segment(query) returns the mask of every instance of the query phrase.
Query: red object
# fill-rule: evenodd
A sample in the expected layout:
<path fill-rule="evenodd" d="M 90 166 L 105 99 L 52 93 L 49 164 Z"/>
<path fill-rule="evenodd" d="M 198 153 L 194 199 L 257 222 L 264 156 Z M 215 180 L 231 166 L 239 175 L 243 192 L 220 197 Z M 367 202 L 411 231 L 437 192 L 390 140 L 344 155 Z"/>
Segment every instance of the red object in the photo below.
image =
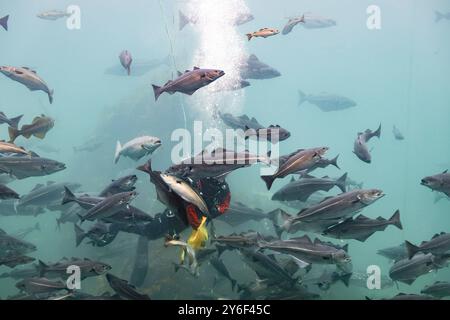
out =
<path fill-rule="evenodd" d="M 230 205 L 231 195 L 232 194 L 228 193 L 223 202 L 217 205 L 217 208 L 220 213 L 220 214 L 224 214 L 228 209 Z"/>
<path fill-rule="evenodd" d="M 201 222 L 199 219 L 197 212 L 194 205 L 190 204 L 189 203 L 186 207 L 186 212 L 189 224 L 194 229 L 196 229 L 200 226 Z"/>

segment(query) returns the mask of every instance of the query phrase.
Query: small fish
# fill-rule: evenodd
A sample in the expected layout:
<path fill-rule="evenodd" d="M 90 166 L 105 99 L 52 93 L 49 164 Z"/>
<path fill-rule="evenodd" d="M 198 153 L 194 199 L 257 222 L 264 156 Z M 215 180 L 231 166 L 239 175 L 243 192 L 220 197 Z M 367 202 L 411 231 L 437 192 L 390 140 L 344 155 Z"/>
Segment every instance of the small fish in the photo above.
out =
<path fill-rule="evenodd" d="M 394 125 L 393 128 L 393 134 L 396 140 L 403 140 L 405 139 L 403 135 L 398 128 Z"/>
<path fill-rule="evenodd" d="M 116 293 L 120 298 L 127 300 L 151 300 L 149 296 L 147 295 L 138 293 L 135 287 L 126 281 L 115 276 L 109 273 L 106 276 L 108 282 L 111 287 Z"/>
<path fill-rule="evenodd" d="M 376 131 L 370 131 L 372 130 L 368 129 L 364 132 L 359 132 L 356 139 L 354 143 L 354 148 L 353 152 L 358 158 L 364 162 L 369 163 L 371 163 L 371 155 L 367 146 L 367 142 L 368 142 L 374 137 L 380 138 L 381 132 L 381 123 L 379 127 Z"/>
<path fill-rule="evenodd" d="M 13 118 L 9 118 L 2 112 L 0 112 L 0 124 L 7 123 L 10 127 L 17 128 L 20 121 L 23 116 L 23 115 L 18 116 Z"/>
<path fill-rule="evenodd" d="M 198 275 L 198 267 L 199 267 L 195 251 L 190 245 L 185 242 L 178 240 L 177 240 L 170 238 L 166 238 L 165 244 L 166 248 L 168 246 L 178 246 L 182 248 L 181 261 L 181 265 L 184 265 L 186 254 L 188 258 L 187 263 L 189 267 L 189 271 L 194 275 Z"/>
<path fill-rule="evenodd" d="M 67 13 L 62 11 L 54 10 L 50 10 L 52 11 L 49 11 L 38 14 L 37 15 L 38 18 L 46 20 L 50 20 L 54 21 L 58 19 L 71 16 L 71 13 Z"/>
<path fill-rule="evenodd" d="M 305 16 L 303 15 L 300 17 L 290 18 L 286 25 L 285 26 L 282 31 L 282 34 L 285 35 L 289 34 L 293 29 L 294 27 L 300 23 L 304 23 L 305 21 Z"/>
<path fill-rule="evenodd" d="M 358 104 L 355 101 L 351 99 L 341 95 L 323 92 L 315 95 L 310 94 L 308 95 L 298 89 L 299 95 L 299 100 L 298 104 L 299 106 L 306 102 L 314 105 L 324 112 L 329 112 L 338 111 L 354 107 Z"/>
<path fill-rule="evenodd" d="M 15 128 L 11 127 L 8 128 L 10 139 L 10 143 L 13 143 L 17 137 L 21 135 L 27 139 L 29 139 L 32 135 L 40 139 L 44 139 L 48 131 L 52 129 L 54 125 L 54 119 L 41 114 L 42 115 L 34 118 L 31 124 L 27 125 L 23 125 L 21 129 L 19 130 Z"/>
<path fill-rule="evenodd" d="M 7 32 L 8 30 L 8 23 L 9 15 L 7 15 L 1 18 L 0 19 L 0 24 Z"/>
<path fill-rule="evenodd" d="M 49 293 L 56 292 L 61 290 L 65 290 L 70 291 L 67 287 L 66 283 L 62 281 L 58 280 L 59 281 L 53 281 L 46 278 L 28 278 L 30 279 L 25 279 L 17 283 L 16 286 L 21 292 L 25 292 L 32 295 L 45 293 Z"/>
<path fill-rule="evenodd" d="M 25 149 L 14 144 L 5 142 L 4 141 L 0 141 L 0 153 L 14 153 L 18 154 L 29 155 L 31 156 L 31 152 L 26 151 Z"/>
<path fill-rule="evenodd" d="M 440 11 L 435 11 L 435 21 L 436 23 L 442 20 L 442 19 L 449 20 L 450 20 L 450 12 L 444 13 L 438 12 Z"/>
<path fill-rule="evenodd" d="M 114 163 L 118 162 L 121 156 L 127 157 L 132 159 L 136 161 L 140 159 L 145 156 L 150 155 L 157 149 L 162 145 L 160 138 L 149 136 L 143 136 L 134 139 L 128 142 L 122 146 L 120 142 L 121 141 L 117 141 L 114 159 Z"/>
<path fill-rule="evenodd" d="M 119 56 L 119 59 L 122 66 L 127 70 L 127 74 L 130 75 L 131 73 L 131 65 L 133 61 L 130 51 L 125 50 L 124 51 L 123 50 Z"/>
<path fill-rule="evenodd" d="M 260 37 L 265 38 L 277 35 L 278 33 L 279 35 L 279 30 L 275 29 L 267 28 L 263 28 L 255 32 L 246 34 L 249 42 L 253 37 Z"/>
<path fill-rule="evenodd" d="M 421 181 L 421 185 L 422 185 L 429 188 L 433 191 L 435 191 L 440 192 L 444 194 L 448 197 L 450 197 L 450 174 L 447 169 L 444 172 L 431 176 L 424 177 Z"/>

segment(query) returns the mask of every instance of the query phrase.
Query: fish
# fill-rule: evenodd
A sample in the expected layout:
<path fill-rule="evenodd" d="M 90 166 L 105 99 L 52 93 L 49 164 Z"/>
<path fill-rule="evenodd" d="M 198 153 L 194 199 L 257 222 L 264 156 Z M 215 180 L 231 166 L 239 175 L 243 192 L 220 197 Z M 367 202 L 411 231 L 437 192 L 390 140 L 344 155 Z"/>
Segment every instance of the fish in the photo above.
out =
<path fill-rule="evenodd" d="M 413 245 L 410 241 L 405 241 L 405 246 L 409 259 L 413 258 L 413 256 L 419 252 L 426 253 L 431 253 L 435 255 L 444 254 L 450 252 L 450 233 L 441 232 L 436 234 L 428 241 L 424 241 L 418 246 Z"/>
<path fill-rule="evenodd" d="M 381 132 L 381 123 L 376 131 L 372 131 L 368 129 L 364 132 L 359 132 L 357 136 L 357 138 L 354 143 L 354 148 L 353 152 L 358 158 L 364 162 L 369 163 L 371 163 L 372 159 L 371 160 L 371 155 L 367 147 L 367 142 L 368 142 L 374 137 L 380 138 Z"/>
<path fill-rule="evenodd" d="M 314 193 L 318 191 L 330 191 L 333 187 L 337 187 L 344 193 L 346 192 L 346 188 L 345 183 L 347 176 L 347 172 L 340 177 L 340 178 L 336 180 L 332 179 L 327 176 L 320 178 L 309 176 L 309 175 L 296 181 L 292 178 L 291 182 L 283 187 L 279 190 L 272 196 L 272 200 L 281 201 L 299 201 L 306 202 L 310 196 Z"/>
<path fill-rule="evenodd" d="M 196 156 L 184 160 L 180 163 L 172 166 L 166 171 L 166 173 L 182 177 L 187 177 L 200 179 L 205 178 L 221 178 L 238 169 L 250 166 L 255 163 L 260 162 L 268 164 L 270 153 L 268 153 L 267 157 L 251 154 L 247 151 L 237 152 L 220 148 L 216 148 L 210 152 L 206 150 L 204 150 Z"/>
<path fill-rule="evenodd" d="M 240 294 L 239 298 L 245 300 L 266 300 L 270 299 L 277 300 L 307 300 L 316 299 L 320 297 L 319 295 L 314 293 L 310 292 L 306 286 L 299 284 L 297 284 L 291 288 L 287 288 L 286 286 L 278 286 L 266 280 L 255 279 L 257 280 L 252 283 L 248 284 L 238 284 L 238 291 Z"/>
<path fill-rule="evenodd" d="M 226 125 L 231 128 L 236 130 L 239 129 L 246 130 L 246 128 L 250 128 L 255 129 L 255 130 L 265 128 L 253 117 L 250 119 L 247 115 L 235 116 L 229 113 L 223 113 L 219 112 L 219 116 L 224 123 Z"/>
<path fill-rule="evenodd" d="M 54 281 L 42 277 L 38 278 L 39 277 L 33 277 L 35 278 L 30 278 L 22 280 L 15 285 L 22 292 L 28 293 L 28 294 L 32 295 L 46 293 L 52 293 L 63 290 L 71 291 L 67 287 L 66 283 L 60 280 Z"/>
<path fill-rule="evenodd" d="M 53 119 L 42 114 L 42 115 L 34 118 L 31 124 L 27 125 L 23 125 L 21 129 L 19 130 L 15 128 L 11 127 L 8 128 L 10 139 L 10 143 L 14 143 L 15 139 L 19 136 L 23 136 L 28 140 L 32 135 L 40 139 L 44 139 L 47 133 L 53 128 L 54 124 L 54 119 Z"/>
<path fill-rule="evenodd" d="M 435 191 L 440 192 L 444 194 L 448 197 L 450 197 L 450 173 L 446 170 L 442 172 L 442 173 L 431 176 L 424 177 L 421 181 L 421 185 L 422 185 L 429 188 L 433 191 Z"/>
<path fill-rule="evenodd" d="M 135 255 L 133 269 L 130 278 L 130 284 L 137 286 L 141 286 L 144 284 L 149 268 L 149 239 L 143 236 L 139 236 Z"/>
<path fill-rule="evenodd" d="M 71 13 L 55 10 L 51 10 L 49 11 L 48 11 L 37 14 L 37 17 L 44 20 L 50 20 L 54 21 L 59 19 L 62 18 L 70 17 L 71 15 Z"/>
<path fill-rule="evenodd" d="M 257 208 L 251 208 L 241 202 L 237 201 L 231 202 L 226 214 L 223 214 L 216 218 L 217 220 L 222 221 L 233 227 L 237 226 L 250 221 L 254 221 L 258 222 L 264 219 L 271 219 L 271 213 L 264 213 L 261 209 Z"/>
<path fill-rule="evenodd" d="M 30 206 L 49 206 L 61 203 L 65 190 L 65 185 L 72 190 L 75 190 L 81 187 L 81 185 L 77 183 L 57 183 L 53 181 L 48 181 L 46 185 L 42 184 L 37 184 L 29 193 L 22 196 L 18 202 L 17 205 L 18 208 Z"/>
<path fill-rule="evenodd" d="M 199 20 L 197 16 L 188 16 L 181 11 L 179 11 L 179 30 L 181 31 L 186 25 L 191 24 L 197 24 Z M 254 18 L 253 14 L 247 13 L 238 13 L 233 17 L 232 21 L 232 25 L 237 26 L 242 25 L 253 20 Z"/>
<path fill-rule="evenodd" d="M 367 290 L 372 290 L 367 287 L 367 281 L 369 277 L 369 276 L 365 271 L 363 272 L 352 272 L 351 276 L 349 280 L 349 285 L 351 286 L 355 286 L 366 289 Z M 394 286 L 394 282 L 390 277 L 385 275 L 381 275 L 380 280 L 380 285 L 381 289 L 386 289 Z"/>
<path fill-rule="evenodd" d="M 24 115 L 20 115 L 16 117 L 10 118 L 6 117 L 6 115 L 2 112 L 0 112 L 0 124 L 7 123 L 10 127 L 17 128 L 20 121 L 23 116 Z"/>
<path fill-rule="evenodd" d="M 336 225 L 334 225 L 324 230 L 322 234 L 326 236 L 335 238 L 340 239 L 354 239 L 359 241 L 364 242 L 373 234 L 378 231 L 384 231 L 388 225 L 392 225 L 397 227 L 398 229 L 403 230 L 403 228 L 400 219 L 400 213 L 398 209 L 389 220 L 379 217 L 376 219 L 371 219 L 363 215 L 359 215 L 356 219 L 350 218 Z"/>
<path fill-rule="evenodd" d="M 292 134 L 286 129 L 278 125 L 270 125 L 269 127 L 265 128 L 254 129 L 246 126 L 245 129 L 245 140 L 252 137 L 256 137 L 258 139 L 264 139 L 270 142 L 275 143 L 287 140 Z"/>
<path fill-rule="evenodd" d="M 117 179 L 112 180 L 112 182 L 100 192 L 98 196 L 101 197 L 106 197 L 122 192 L 128 192 L 136 190 L 135 185 L 138 179 L 136 175 L 126 175 L 128 176 L 121 177 Z"/>
<path fill-rule="evenodd" d="M 7 15 L 1 18 L 0 19 L 0 26 L 2 26 L 7 32 L 8 30 L 8 25 L 9 15 Z"/>
<path fill-rule="evenodd" d="M 126 281 L 115 276 L 110 273 L 106 273 L 106 277 L 109 284 L 114 291 L 121 299 L 126 300 L 152 300 L 148 295 L 138 293 L 135 287 Z"/>
<path fill-rule="evenodd" d="M 171 175 L 162 173 L 161 172 L 160 177 L 164 181 L 171 191 L 175 193 L 185 201 L 192 204 L 197 207 L 200 211 L 208 217 L 210 216 L 209 210 L 207 205 L 205 201 L 201 195 L 189 184 L 183 180 Z"/>
<path fill-rule="evenodd" d="M 410 285 L 415 282 L 416 279 L 422 275 L 429 273 L 430 271 L 439 269 L 444 267 L 446 262 L 450 257 L 449 255 L 436 256 L 430 253 L 425 254 L 423 253 L 419 253 L 415 255 L 410 259 L 406 258 L 398 261 L 391 267 L 389 271 L 389 275 L 392 280 L 404 283 Z"/>
<path fill-rule="evenodd" d="M 438 281 L 437 281 L 430 285 L 427 286 L 419 292 L 422 294 L 432 296 L 439 299 L 450 296 L 450 282 Z"/>
<path fill-rule="evenodd" d="M 274 68 L 259 60 L 256 55 L 252 54 L 242 61 L 240 67 L 240 74 L 241 78 L 245 80 L 250 79 L 255 79 L 259 80 L 276 78 L 281 76 L 280 72 Z"/>
<path fill-rule="evenodd" d="M 0 72 L 9 78 L 22 84 L 27 87 L 31 91 L 42 91 L 48 94 L 49 101 L 51 105 L 53 102 L 53 97 L 54 91 L 50 89 L 43 79 L 37 75 L 36 71 L 30 69 L 29 67 L 24 67 L 0 66 Z"/>
<path fill-rule="evenodd" d="M 15 232 L 14 236 L 19 239 L 24 239 L 26 236 L 35 231 L 41 231 L 40 225 L 38 221 L 33 227 L 29 227 Z"/>
<path fill-rule="evenodd" d="M 306 235 L 301 237 L 291 238 L 287 240 L 276 240 L 269 242 L 265 242 L 263 241 L 258 244 L 261 249 L 269 249 L 280 253 L 292 255 L 302 261 L 312 264 L 334 264 L 341 270 L 347 273 L 350 273 L 352 269 L 352 265 L 351 258 L 344 249 L 339 249 L 328 243 L 321 241 L 317 238 L 313 241 Z"/>
<path fill-rule="evenodd" d="M 193 70 L 186 70 L 184 74 L 178 71 L 178 77 L 174 80 L 169 80 L 165 85 L 161 87 L 156 85 L 152 85 L 155 97 L 155 101 L 157 101 L 160 95 L 165 92 L 172 94 L 179 92 L 188 95 L 194 94 L 197 90 L 210 84 L 225 75 L 225 71 L 214 69 L 203 69 L 198 67 L 194 67 Z"/>
<path fill-rule="evenodd" d="M 303 103 L 307 102 L 316 106 L 323 112 L 330 112 L 343 110 L 354 107 L 358 104 L 355 101 L 347 97 L 336 94 L 324 92 L 314 95 L 307 95 L 299 89 L 298 91 L 299 95 L 299 99 L 298 106 L 302 105 Z"/>
<path fill-rule="evenodd" d="M 125 50 L 120 53 L 119 58 L 121 65 L 126 69 L 128 76 L 131 74 L 131 65 L 133 61 L 133 60 L 132 56 L 130 52 L 126 50 Z"/>
<path fill-rule="evenodd" d="M 9 272 L 7 272 L 0 274 L 0 279 L 5 279 L 10 278 L 16 280 L 25 279 L 27 278 L 38 277 L 39 275 L 37 264 L 33 264 L 29 267 L 25 268 L 15 268 L 13 269 Z"/>
<path fill-rule="evenodd" d="M 396 126 L 394 124 L 393 129 L 393 134 L 395 139 L 398 140 L 403 140 L 405 139 L 404 136 Z"/>
<path fill-rule="evenodd" d="M 378 189 L 366 189 L 360 190 L 356 189 L 339 195 L 326 198 L 321 202 L 308 208 L 302 210 L 294 217 L 281 210 L 280 212 L 284 222 L 282 226 L 275 225 L 277 233 L 280 234 L 284 231 L 292 233 L 302 229 L 302 224 L 310 225 L 316 229 L 311 231 L 322 231 L 331 226 L 347 219 L 353 216 L 359 212 L 364 208 L 372 204 L 384 196 L 383 191 Z"/>
<path fill-rule="evenodd" d="M 122 146 L 120 142 L 121 141 L 117 141 L 114 159 L 114 163 L 118 162 L 121 156 L 127 157 L 136 161 L 147 155 L 152 155 L 155 150 L 159 148 L 162 144 L 160 139 L 156 137 L 148 136 L 141 136 L 143 137 L 138 137 L 129 141 Z"/>
<path fill-rule="evenodd" d="M 56 263 L 51 264 L 47 264 L 40 260 L 38 266 L 40 277 L 44 277 L 45 276 L 53 278 L 58 278 L 65 279 L 70 276 L 67 272 L 67 268 L 70 266 L 76 266 L 80 268 L 80 274 L 81 280 L 91 277 L 94 277 L 102 275 L 109 271 L 112 267 L 105 263 L 98 261 L 91 260 L 86 258 L 82 259 L 78 258 L 72 258 L 70 259 L 64 258 Z"/>
<path fill-rule="evenodd" d="M 276 259 L 274 255 L 267 255 L 258 251 L 242 248 L 240 251 L 243 260 L 257 275 L 259 279 L 263 280 L 267 279 L 270 283 L 274 283 L 278 285 L 285 284 L 289 287 L 291 287 L 296 284 L 299 280 L 291 275 Z"/>
<path fill-rule="evenodd" d="M 185 242 L 171 238 L 172 237 L 167 237 L 165 241 L 165 247 L 172 246 L 177 246 L 182 248 L 181 261 L 180 265 L 184 265 L 186 261 L 187 263 L 189 272 L 193 275 L 198 276 L 198 270 L 199 266 L 198 262 L 196 258 L 196 253 L 194 249 L 188 244 Z M 188 260 L 184 260 L 187 254 Z"/>
<path fill-rule="evenodd" d="M 329 270 L 325 269 L 322 274 L 318 277 L 308 278 L 303 279 L 303 284 L 307 285 L 311 284 L 318 287 L 320 290 L 327 291 L 331 288 L 331 286 L 340 281 L 347 287 L 349 286 L 350 280 L 352 276 L 352 273 L 345 273 L 333 271 L 331 273 Z"/>
<path fill-rule="evenodd" d="M 266 184 L 269 191 L 275 179 L 282 178 L 286 177 L 288 175 L 298 171 L 304 170 L 309 168 L 322 158 L 323 155 L 328 151 L 329 147 L 319 147 L 321 148 L 300 149 L 292 153 L 282 157 L 278 158 L 278 168 L 273 175 L 266 175 L 261 177 Z"/>
<path fill-rule="evenodd" d="M 222 276 L 230 281 L 232 291 L 234 291 L 236 286 L 237 282 L 234 278 L 232 278 L 227 268 L 221 259 L 217 257 L 213 257 L 210 261 L 211 266 Z"/>
<path fill-rule="evenodd" d="M 298 17 L 290 18 L 287 23 L 282 30 L 282 34 L 285 35 L 289 34 L 293 29 L 294 27 L 300 23 L 304 23 L 305 21 L 305 16 L 303 15 L 300 17 Z"/>
<path fill-rule="evenodd" d="M 25 149 L 14 144 L 3 141 L 0 141 L 0 153 L 5 154 L 13 153 L 24 155 L 32 156 L 32 152 L 26 151 Z"/>
<path fill-rule="evenodd" d="M 25 255 L 33 252 L 37 250 L 36 246 L 34 244 L 18 239 L 13 236 L 9 235 L 2 229 L 0 229 L 0 257 L 8 256 L 13 255 Z"/>
<path fill-rule="evenodd" d="M 243 232 L 239 234 L 233 233 L 227 236 L 217 236 L 212 239 L 211 242 L 216 244 L 217 251 L 219 257 L 226 250 L 240 249 L 247 248 L 257 248 L 258 240 L 265 239 L 263 240 L 269 241 L 273 238 L 264 237 L 258 233 L 250 231 L 246 232 Z"/>
<path fill-rule="evenodd" d="M 246 35 L 249 42 L 252 38 L 256 37 L 260 37 L 265 38 L 277 35 L 278 33 L 279 35 L 279 30 L 271 28 L 263 28 L 259 30 L 251 33 L 247 33 Z"/>
<path fill-rule="evenodd" d="M 84 231 L 81 227 L 74 223 L 74 227 L 76 239 L 76 247 L 78 247 L 83 241 L 86 237 L 90 240 L 89 243 L 96 247 L 103 247 L 111 243 L 116 237 L 119 231 L 114 225 L 101 222 L 97 222 L 94 226 L 87 231 Z"/>
<path fill-rule="evenodd" d="M 1 200 L 14 199 L 18 199 L 20 198 L 19 194 L 10 188 L 2 184 L 0 184 L 0 198 Z"/>
<path fill-rule="evenodd" d="M 28 264 L 36 260 L 34 258 L 18 254 L 12 254 L 4 256 L 0 256 L 0 266 L 4 265 L 10 268 L 15 268 L 16 266 Z"/>
<path fill-rule="evenodd" d="M 409 301 L 407 300 L 415 301 L 430 300 L 434 300 L 436 299 L 432 297 L 427 295 L 411 294 L 409 294 L 401 292 L 402 293 L 400 293 L 393 297 L 388 299 L 381 299 L 384 300 L 397 300 L 402 301 L 400 300 Z M 371 300 L 370 298 L 366 297 L 366 300 Z"/>
<path fill-rule="evenodd" d="M 300 25 L 302 26 L 306 29 L 319 29 L 333 27 L 337 25 L 337 23 L 335 20 L 310 13 L 305 13 L 304 16 L 304 22 Z"/>
<path fill-rule="evenodd" d="M 444 13 L 438 12 L 440 11 L 435 11 L 435 21 L 436 23 L 439 22 L 444 19 L 446 20 L 450 20 L 450 12 Z"/>
<path fill-rule="evenodd" d="M 408 257 L 405 245 L 405 243 L 400 243 L 402 244 L 392 247 L 377 250 L 377 254 L 378 254 L 391 260 L 396 261 L 401 260 Z"/>
<path fill-rule="evenodd" d="M 306 170 L 306 173 L 310 173 L 315 170 L 319 168 L 325 168 L 329 166 L 330 165 L 332 165 L 338 169 L 340 169 L 340 168 L 337 162 L 339 155 L 338 155 L 332 159 L 327 159 L 323 158 L 319 159 L 316 163 Z M 301 171 L 297 172 L 300 174 L 301 174 L 305 171 L 303 170 Z M 346 185 L 348 181 L 346 179 Z"/>

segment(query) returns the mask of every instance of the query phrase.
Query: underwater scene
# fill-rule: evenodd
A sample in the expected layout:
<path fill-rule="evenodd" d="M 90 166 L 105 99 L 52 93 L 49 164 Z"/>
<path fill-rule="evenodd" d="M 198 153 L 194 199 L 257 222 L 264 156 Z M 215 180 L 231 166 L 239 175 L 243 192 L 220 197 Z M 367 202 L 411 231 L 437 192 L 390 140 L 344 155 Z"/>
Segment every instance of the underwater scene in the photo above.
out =
<path fill-rule="evenodd" d="M 0 299 L 5 300 L 427 300 L 450 298 L 450 125 L 450 2 L 443 0 L 341 0 L 127 0 L 0 0 Z"/>

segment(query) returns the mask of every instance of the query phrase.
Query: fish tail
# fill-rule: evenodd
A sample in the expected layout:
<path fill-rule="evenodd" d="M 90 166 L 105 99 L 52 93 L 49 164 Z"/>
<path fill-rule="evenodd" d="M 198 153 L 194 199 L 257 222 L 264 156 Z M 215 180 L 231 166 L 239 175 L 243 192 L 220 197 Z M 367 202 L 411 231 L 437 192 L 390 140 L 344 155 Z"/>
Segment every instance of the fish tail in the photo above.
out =
<path fill-rule="evenodd" d="M 389 222 L 398 228 L 398 229 L 403 230 L 403 229 L 400 218 L 400 211 L 398 210 L 396 210 L 392 217 L 389 220 Z"/>
<path fill-rule="evenodd" d="M 16 128 L 14 128 L 10 126 L 9 128 L 8 126 L 8 131 L 10 139 L 10 143 L 14 143 L 15 139 L 20 135 L 20 130 L 19 130 Z"/>
<path fill-rule="evenodd" d="M 298 91 L 299 95 L 299 99 L 298 106 L 299 106 L 305 102 L 306 100 L 306 94 L 302 91 L 299 89 Z"/>
<path fill-rule="evenodd" d="M 349 286 L 349 282 L 351 278 L 352 274 L 353 273 L 345 273 L 347 274 L 339 275 L 339 280 L 342 281 L 347 288 Z"/>
<path fill-rule="evenodd" d="M 250 33 L 246 34 L 246 35 L 248 39 L 249 42 L 252 38 L 254 36 Z"/>
<path fill-rule="evenodd" d="M 157 101 L 162 92 L 161 87 L 157 86 L 152 84 L 153 89 L 155 98 L 155 101 Z"/>
<path fill-rule="evenodd" d="M 74 224 L 74 228 L 76 237 L 76 247 L 78 247 L 82 242 L 85 238 L 86 237 L 86 233 L 76 224 Z"/>
<path fill-rule="evenodd" d="M 190 20 L 183 12 L 179 11 L 179 30 L 181 30 L 187 25 L 191 22 Z"/>
<path fill-rule="evenodd" d="M 149 174 L 153 172 L 152 171 L 151 160 L 147 160 L 149 161 L 143 165 L 137 167 L 136 169 L 147 173 Z"/>
<path fill-rule="evenodd" d="M 439 22 L 444 16 L 441 12 L 437 11 L 435 11 L 435 22 Z"/>
<path fill-rule="evenodd" d="M 53 89 L 49 90 L 48 95 L 48 96 L 50 104 L 54 103 L 53 102 L 53 97 L 54 91 Z"/>
<path fill-rule="evenodd" d="M 0 24 L 7 32 L 8 30 L 8 23 L 9 15 L 5 16 L 0 19 Z"/>
<path fill-rule="evenodd" d="M 375 136 L 379 138 L 380 138 L 381 132 L 381 122 L 378 128 L 374 133 L 373 131 L 372 137 Z"/>
<path fill-rule="evenodd" d="M 47 265 L 41 260 L 39 260 L 38 263 L 38 270 L 41 278 L 42 277 L 45 275 L 45 274 L 48 267 L 48 265 Z"/>
<path fill-rule="evenodd" d="M 281 226 L 277 224 L 273 223 L 275 224 L 273 224 L 275 232 L 276 233 L 278 238 L 281 238 L 282 234 L 284 230 L 283 226 Z"/>
<path fill-rule="evenodd" d="M 23 116 L 24 115 L 21 115 L 10 119 L 10 126 L 17 129 L 20 121 Z"/>
<path fill-rule="evenodd" d="M 405 241 L 405 246 L 408 254 L 408 258 L 411 259 L 416 253 L 420 251 L 420 248 L 414 245 L 408 241 Z"/>
<path fill-rule="evenodd" d="M 116 146 L 114 160 L 115 165 L 119 160 L 121 154 L 120 153 L 122 149 L 122 147 L 120 141 L 117 141 Z"/>
<path fill-rule="evenodd" d="M 346 181 L 348 173 L 344 173 L 336 182 L 336 184 L 344 194 L 346 191 Z"/>
<path fill-rule="evenodd" d="M 267 175 L 269 176 L 261 176 L 261 177 L 266 184 L 268 190 L 270 190 L 274 180 L 274 177 L 271 175 Z"/>
<path fill-rule="evenodd" d="M 64 191 L 65 189 L 64 196 L 62 201 L 62 205 L 66 204 L 67 203 L 76 201 L 77 199 L 70 189 L 65 186 L 64 187 Z"/>
<path fill-rule="evenodd" d="M 339 157 L 339 153 L 336 157 L 330 160 L 330 164 L 331 164 L 337 168 L 340 169 L 339 165 L 338 165 L 337 161 Z"/>
<path fill-rule="evenodd" d="M 237 283 L 238 282 L 234 279 L 230 279 L 232 291 L 234 291 Z"/>
<path fill-rule="evenodd" d="M 129 66 L 131 65 L 127 66 L 127 73 L 129 77 L 131 73 L 131 66 Z"/>

